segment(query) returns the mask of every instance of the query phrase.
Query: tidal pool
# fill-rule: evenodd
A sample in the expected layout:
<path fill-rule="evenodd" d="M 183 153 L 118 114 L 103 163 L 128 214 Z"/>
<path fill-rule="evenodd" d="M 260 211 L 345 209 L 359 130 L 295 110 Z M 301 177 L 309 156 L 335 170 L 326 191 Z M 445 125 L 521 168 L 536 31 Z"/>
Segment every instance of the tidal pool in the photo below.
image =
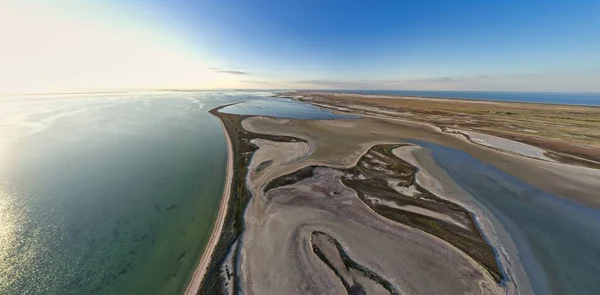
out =
<path fill-rule="evenodd" d="M 596 294 L 600 288 L 600 223 L 600 211 L 542 191 L 499 169 L 481 162 L 464 152 L 444 146 L 421 141 L 411 141 L 432 151 L 433 160 L 447 172 L 451 178 L 491 212 L 502 224 L 513 240 L 533 288 L 536 294 Z"/>

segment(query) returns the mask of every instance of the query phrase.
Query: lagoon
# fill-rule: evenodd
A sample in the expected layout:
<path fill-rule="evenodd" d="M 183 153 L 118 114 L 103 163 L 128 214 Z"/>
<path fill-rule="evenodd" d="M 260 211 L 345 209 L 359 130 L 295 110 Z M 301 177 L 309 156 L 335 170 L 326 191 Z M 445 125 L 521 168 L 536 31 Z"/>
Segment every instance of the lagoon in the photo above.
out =
<path fill-rule="evenodd" d="M 485 164 L 462 151 L 436 144 L 420 141 L 411 141 L 430 150 L 434 161 L 459 185 L 498 219 L 509 234 L 517 249 L 519 257 L 524 266 L 535 294 L 593 294 L 600 290 L 600 251 L 600 211 L 532 187 L 521 180 L 493 166 Z"/>

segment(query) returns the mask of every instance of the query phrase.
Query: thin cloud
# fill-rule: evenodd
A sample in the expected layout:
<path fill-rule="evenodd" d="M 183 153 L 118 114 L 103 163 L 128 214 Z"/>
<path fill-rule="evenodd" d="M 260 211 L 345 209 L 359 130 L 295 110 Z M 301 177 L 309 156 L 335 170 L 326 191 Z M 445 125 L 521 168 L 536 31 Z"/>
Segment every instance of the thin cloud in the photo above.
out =
<path fill-rule="evenodd" d="M 221 73 L 231 74 L 240 75 L 244 75 L 248 74 L 244 71 L 242 70 L 230 70 L 222 69 L 214 67 L 208 67 L 206 68 L 214 72 Z"/>
<path fill-rule="evenodd" d="M 278 85 L 278 83 L 271 82 L 267 81 L 247 80 L 242 80 L 239 82 L 248 83 L 256 84 L 267 85 Z"/>

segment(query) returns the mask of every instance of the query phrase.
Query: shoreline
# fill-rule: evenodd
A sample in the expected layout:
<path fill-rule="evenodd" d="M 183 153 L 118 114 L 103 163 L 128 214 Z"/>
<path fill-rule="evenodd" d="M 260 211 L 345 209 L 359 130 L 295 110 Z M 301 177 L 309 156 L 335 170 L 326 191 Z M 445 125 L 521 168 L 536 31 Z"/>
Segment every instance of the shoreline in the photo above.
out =
<path fill-rule="evenodd" d="M 512 295 L 516 294 L 525 295 L 533 294 L 529 280 L 524 271 L 523 266 L 520 260 L 512 261 L 508 253 L 512 254 L 517 253 L 514 242 L 502 224 L 484 206 L 450 178 L 444 170 L 436 164 L 431 156 L 430 151 L 418 145 L 411 145 L 400 148 L 394 149 L 394 155 L 406 161 L 419 169 L 416 174 L 415 182 L 440 197 L 456 203 L 470 212 L 477 227 L 486 241 L 494 250 L 499 267 L 503 275 L 503 280 L 500 284 L 504 287 L 507 295 Z M 508 240 L 501 240 L 500 234 L 504 239 L 508 238 Z"/>
<path fill-rule="evenodd" d="M 221 202 L 216 220 L 208 242 L 199 262 L 199 263 L 187 285 L 184 294 L 189 295 L 193 295 L 197 294 L 199 290 L 209 264 L 212 258 L 215 249 L 220 238 L 227 213 L 229 200 L 231 196 L 231 188 L 233 177 L 233 162 L 234 154 L 231 139 L 222 120 L 218 118 L 226 138 L 228 154 L 227 156 L 226 173 L 226 178 Z"/>

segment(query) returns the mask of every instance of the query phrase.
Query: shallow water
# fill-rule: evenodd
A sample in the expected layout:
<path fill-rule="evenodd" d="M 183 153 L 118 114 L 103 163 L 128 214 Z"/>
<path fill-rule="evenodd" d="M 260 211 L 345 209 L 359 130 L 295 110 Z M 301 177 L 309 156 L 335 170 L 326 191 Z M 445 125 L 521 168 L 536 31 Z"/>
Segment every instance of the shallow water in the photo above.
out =
<path fill-rule="evenodd" d="M 358 116 L 338 114 L 335 114 L 325 110 L 322 110 L 312 105 L 287 99 L 278 98 L 280 99 L 271 98 L 269 99 L 260 99 L 247 101 L 226 107 L 220 110 L 220 112 L 244 115 L 252 115 L 273 116 L 281 118 L 308 119 L 306 120 L 331 119 L 358 118 Z"/>
<path fill-rule="evenodd" d="M 417 141 L 413 142 L 431 150 L 433 158 L 440 167 L 447 171 L 451 178 L 468 192 L 491 212 L 502 224 L 512 237 L 536 294 L 596 294 L 600 288 L 600 215 L 600 211 L 570 201 L 532 187 L 517 178 L 494 167 L 483 163 L 462 151 L 431 143 Z"/>
<path fill-rule="evenodd" d="M 247 92 L 156 92 L 152 93 L 21 96 L 0 98 L 0 294 L 174 294 L 180 292 L 203 251 L 216 215 L 223 189 L 227 151 L 222 129 L 217 119 L 208 113 L 211 108 L 228 103 L 262 99 L 271 93 Z"/>

